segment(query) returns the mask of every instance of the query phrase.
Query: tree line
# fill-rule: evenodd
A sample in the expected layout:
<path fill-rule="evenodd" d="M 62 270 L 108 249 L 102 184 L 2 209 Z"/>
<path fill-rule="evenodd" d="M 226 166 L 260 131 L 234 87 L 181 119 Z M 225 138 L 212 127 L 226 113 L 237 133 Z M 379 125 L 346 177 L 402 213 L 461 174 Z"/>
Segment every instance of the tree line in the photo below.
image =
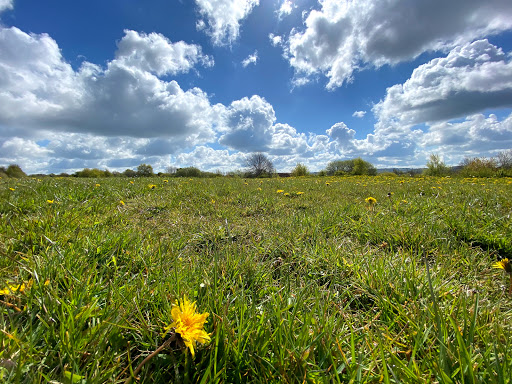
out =
<path fill-rule="evenodd" d="M 447 166 L 438 154 L 431 154 L 422 175 L 433 176 L 492 177 L 512 177 L 512 149 L 498 153 L 494 158 L 467 157 L 457 166 Z M 123 172 L 86 168 L 71 174 L 63 173 L 56 175 L 51 173 L 50 176 L 90 178 L 117 177 L 149 177 L 153 176 L 176 177 L 218 177 L 223 175 L 220 171 L 214 172 L 205 172 L 196 167 L 190 167 L 178 168 L 170 166 L 163 172 L 155 173 L 151 165 L 147 164 L 141 164 L 135 169 L 127 169 Z M 247 156 L 244 163 L 245 169 L 229 172 L 225 176 L 234 176 L 249 178 L 257 178 L 272 177 L 280 175 L 293 176 L 307 176 L 311 174 L 307 166 L 299 162 L 289 174 L 278 173 L 269 157 L 262 153 L 254 153 Z M 359 157 L 354 159 L 330 161 L 325 168 L 316 174 L 320 176 L 337 176 L 366 175 L 373 176 L 377 174 L 377 168 L 369 162 Z M 27 176 L 18 164 L 12 164 L 7 167 L 0 167 L 0 178 L 21 178 Z M 404 175 L 403 171 L 393 170 L 392 174 Z M 48 176 L 41 174 L 31 176 Z M 416 173 L 410 172 L 411 177 Z"/>

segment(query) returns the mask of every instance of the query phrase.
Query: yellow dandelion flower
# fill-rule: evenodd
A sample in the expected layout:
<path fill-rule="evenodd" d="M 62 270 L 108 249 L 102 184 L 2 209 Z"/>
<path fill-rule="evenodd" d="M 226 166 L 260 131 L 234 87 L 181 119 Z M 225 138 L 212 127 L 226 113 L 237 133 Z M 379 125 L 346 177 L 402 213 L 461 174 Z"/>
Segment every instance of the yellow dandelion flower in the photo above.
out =
<path fill-rule="evenodd" d="M 260 188 L 257 188 L 258 191 L 262 191 L 262 188 L 258 187 Z"/>
<path fill-rule="evenodd" d="M 100 187 L 100 184 L 95 184 L 95 187 Z"/>
<path fill-rule="evenodd" d="M 130 181 L 130 184 L 134 184 L 134 181 Z"/>
<path fill-rule="evenodd" d="M 167 333 L 172 327 L 176 331 L 174 332 L 180 335 L 186 347 L 189 348 L 193 358 L 195 355 L 194 346 L 196 342 L 203 343 L 210 341 L 210 336 L 204 329 L 204 325 L 209 314 L 205 313 L 201 314 L 196 312 L 196 307 L 195 302 L 190 302 L 185 296 L 180 304 L 177 299 L 171 310 L 171 315 L 173 319 L 173 323 L 164 328 Z"/>
<path fill-rule="evenodd" d="M 53 204 L 54 202 L 54 200 L 47 200 L 48 205 L 49 204 Z"/>
<path fill-rule="evenodd" d="M 168 183 L 168 180 L 163 180 L 164 183 Z"/>
<path fill-rule="evenodd" d="M 285 191 L 283 190 L 279 189 L 281 190 L 277 190 L 277 193 L 282 193 Z"/>
<path fill-rule="evenodd" d="M 507 257 L 493 264 L 493 268 L 502 269 L 509 274 L 512 274 L 512 264 Z"/>
<path fill-rule="evenodd" d="M 156 185 L 151 184 L 147 186 L 149 187 L 147 188 L 152 189 L 156 189 Z"/>
<path fill-rule="evenodd" d="M 9 190 L 11 191 L 15 191 L 15 188 L 10 187 Z"/>
<path fill-rule="evenodd" d="M 328 186 L 331 184 L 328 182 L 326 182 L 325 185 Z"/>
<path fill-rule="evenodd" d="M 8 284 L 6 288 L 0 290 L 0 295 L 9 295 L 18 292 L 22 293 L 24 292 L 26 288 L 30 288 L 32 285 L 32 280 L 31 280 L 27 282 L 23 282 L 20 284 L 14 285 Z"/>
<path fill-rule="evenodd" d="M 125 206 L 125 202 L 122 200 L 120 200 L 119 203 L 121 206 Z"/>
<path fill-rule="evenodd" d="M 288 192 L 284 193 L 284 196 L 290 196 L 290 193 L 286 193 Z"/>
<path fill-rule="evenodd" d="M 371 205 L 375 204 L 378 201 L 375 198 L 370 196 L 371 197 L 368 197 L 365 199 L 366 203 L 370 204 Z"/>
<path fill-rule="evenodd" d="M 304 192 L 296 192 L 296 195 L 300 195 L 304 194 Z"/>

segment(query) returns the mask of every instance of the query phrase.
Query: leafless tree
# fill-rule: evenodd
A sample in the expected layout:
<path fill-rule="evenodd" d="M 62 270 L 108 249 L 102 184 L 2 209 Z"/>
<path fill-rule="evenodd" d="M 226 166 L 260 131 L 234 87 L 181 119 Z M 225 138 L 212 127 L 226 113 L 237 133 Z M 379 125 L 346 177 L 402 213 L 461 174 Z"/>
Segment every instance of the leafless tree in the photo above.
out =
<path fill-rule="evenodd" d="M 274 167 L 272 163 L 269 158 L 265 155 L 261 153 L 255 153 L 250 155 L 246 158 L 245 165 L 248 169 L 248 171 L 252 177 L 258 177 L 266 175 L 271 175 L 274 171 Z"/>
<path fill-rule="evenodd" d="M 506 150 L 508 151 L 503 151 L 497 154 L 497 162 L 499 167 L 503 169 L 508 169 L 512 168 L 512 150 Z"/>

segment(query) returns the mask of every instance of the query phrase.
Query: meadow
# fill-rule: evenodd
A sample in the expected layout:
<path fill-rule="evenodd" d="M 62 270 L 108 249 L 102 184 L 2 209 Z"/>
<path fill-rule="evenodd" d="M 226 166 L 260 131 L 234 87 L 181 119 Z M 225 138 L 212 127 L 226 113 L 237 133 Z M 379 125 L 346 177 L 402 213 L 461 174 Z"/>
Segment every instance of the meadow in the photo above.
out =
<path fill-rule="evenodd" d="M 486 179 L 363 176 L 250 179 L 220 177 L 212 179 L 114 178 L 92 179 L 62 178 L 0 179 L 0 382 L 9 383 L 123 383 L 133 377 L 132 383 L 510 383 L 512 375 L 512 300 L 507 272 L 492 267 L 497 260 L 512 257 L 512 178 Z M 178 342 L 170 342 L 136 373 L 136 366 L 170 338 L 164 329 L 172 323 L 171 311 L 174 303 L 186 297 L 196 303 L 198 313 L 208 313 L 205 329 L 211 340 L 195 347 L 195 357 Z"/>

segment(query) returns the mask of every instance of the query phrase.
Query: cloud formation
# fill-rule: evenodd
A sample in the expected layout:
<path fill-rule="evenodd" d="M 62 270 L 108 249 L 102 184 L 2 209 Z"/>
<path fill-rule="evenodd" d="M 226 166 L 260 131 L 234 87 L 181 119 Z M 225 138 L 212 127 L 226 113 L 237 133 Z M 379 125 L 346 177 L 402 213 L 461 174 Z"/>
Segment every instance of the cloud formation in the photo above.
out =
<path fill-rule="evenodd" d="M 236 150 L 240 150 L 244 152 L 257 151 L 266 151 L 272 139 L 273 129 L 273 125 L 276 119 L 273 107 L 262 97 L 255 95 L 250 98 L 245 97 L 239 100 L 233 101 L 230 106 L 223 111 L 220 118 L 218 129 L 223 133 L 219 140 L 220 144 Z"/>
<path fill-rule="evenodd" d="M 118 44 L 118 49 L 116 53 L 116 59 L 124 65 L 130 67 L 135 67 L 141 70 L 153 73 L 159 76 L 166 75 L 175 75 L 188 72 L 199 63 L 208 67 L 213 66 L 214 62 L 212 58 L 202 54 L 202 50 L 200 46 L 193 44 L 188 44 L 182 41 L 174 43 L 161 34 L 153 33 L 147 34 L 138 32 L 131 30 L 124 30 L 125 35 Z"/>
<path fill-rule="evenodd" d="M 10 9 L 13 9 L 13 0 L 0 0 L 0 13 L 3 11 Z"/>
<path fill-rule="evenodd" d="M 365 116 L 366 112 L 367 111 L 356 111 L 351 115 L 354 117 L 356 117 L 361 118 Z"/>
<path fill-rule="evenodd" d="M 104 136 L 158 137 L 172 137 L 183 145 L 211 140 L 214 135 L 209 117 L 211 106 L 206 94 L 197 87 L 184 92 L 176 81 L 163 81 L 151 72 L 162 73 L 186 72 L 197 62 L 207 60 L 198 47 L 180 42 L 174 44 L 160 35 L 146 35 L 128 31 L 119 44 L 120 48 L 115 59 L 108 63 L 105 69 L 86 61 L 79 70 L 75 72 L 65 61 L 56 42 L 47 35 L 27 34 L 16 28 L 0 28 L 0 50 L 4 53 L 0 58 L 0 123 L 7 127 L 0 130 L 1 135 L 20 135 L 46 128 L 70 132 L 92 133 Z"/>
<path fill-rule="evenodd" d="M 280 7 L 276 12 L 278 16 L 279 20 L 280 20 L 286 16 L 291 14 L 293 10 L 298 7 L 290 0 L 283 0 Z"/>
<path fill-rule="evenodd" d="M 244 68 L 251 64 L 256 64 L 258 60 L 258 52 L 257 50 L 252 54 L 247 57 L 247 58 L 242 61 L 242 65 Z"/>
<path fill-rule="evenodd" d="M 474 40 L 512 29 L 512 3 L 501 0 L 491 0 L 483 2 L 479 0 L 434 0 L 426 2 L 402 0 L 379 1 L 375 0 L 366 0 L 346 2 L 335 0 L 322 0 L 320 10 L 312 10 L 305 20 L 303 30 L 292 30 L 285 47 L 285 54 L 299 79 L 322 74 L 328 77 L 327 89 L 332 89 L 352 80 L 353 72 L 370 66 L 379 67 L 385 64 L 394 64 L 412 59 L 427 51 L 445 51 Z"/>
<path fill-rule="evenodd" d="M 254 7 L 259 6 L 259 0 L 195 0 L 200 14 L 204 18 L 199 20 L 196 26 L 199 30 L 203 30 L 208 34 L 211 39 L 213 44 L 217 46 L 221 46 L 230 45 L 239 38 L 240 30 L 240 22 L 250 14 Z"/>
<path fill-rule="evenodd" d="M 464 153 L 466 157 L 481 156 L 483 152 L 492 155 L 498 151 L 509 150 L 512 146 L 512 114 L 500 121 L 495 114 L 491 114 L 486 117 L 484 114 L 477 114 L 468 117 L 461 122 L 442 122 L 433 124 L 429 129 L 422 139 L 421 144 L 424 148 L 433 148 L 442 153 L 453 156 L 460 156 L 460 153 Z"/>
<path fill-rule="evenodd" d="M 489 108 L 512 107 L 512 59 L 499 48 L 491 44 L 486 40 L 481 40 L 471 43 L 456 47 L 444 58 L 437 58 L 416 68 L 409 79 L 405 83 L 395 85 L 387 89 L 385 98 L 374 106 L 373 110 L 381 122 L 388 124 L 413 125 L 428 122 L 445 121 L 474 114 Z"/>

